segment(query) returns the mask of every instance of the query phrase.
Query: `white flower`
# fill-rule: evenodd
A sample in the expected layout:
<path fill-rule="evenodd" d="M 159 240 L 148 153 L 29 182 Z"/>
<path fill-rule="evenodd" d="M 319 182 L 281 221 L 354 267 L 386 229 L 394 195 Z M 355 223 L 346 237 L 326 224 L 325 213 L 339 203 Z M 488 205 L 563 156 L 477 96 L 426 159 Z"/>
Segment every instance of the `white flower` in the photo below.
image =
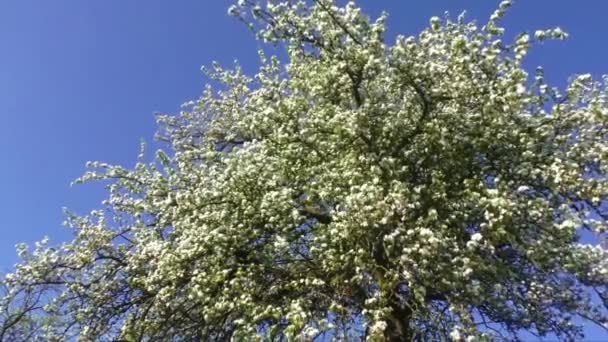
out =
<path fill-rule="evenodd" d="M 547 36 L 547 32 L 543 30 L 537 30 L 534 35 L 536 39 L 540 41 L 544 40 Z"/>
<path fill-rule="evenodd" d="M 517 39 L 516 43 L 519 45 L 524 45 L 529 43 L 530 42 L 530 38 L 529 34 L 523 34 Z"/>
<path fill-rule="evenodd" d="M 387 323 L 384 321 L 376 321 L 370 328 L 372 335 L 380 334 L 380 333 L 384 332 L 387 327 Z"/>
<path fill-rule="evenodd" d="M 434 235 L 433 231 L 427 228 L 422 228 L 419 232 L 420 236 L 425 237 L 429 237 Z"/>
<path fill-rule="evenodd" d="M 433 30 L 438 30 L 441 24 L 441 21 L 439 17 L 435 16 L 434 16 L 430 18 L 430 25 Z"/>
<path fill-rule="evenodd" d="M 499 4 L 499 8 L 502 10 L 505 10 L 511 6 L 512 6 L 512 0 L 504 0 Z"/>
<path fill-rule="evenodd" d="M 319 330 L 318 329 L 314 327 L 309 326 L 305 328 L 302 334 L 305 338 L 309 339 L 313 339 L 314 338 L 319 334 Z"/>
<path fill-rule="evenodd" d="M 559 27 L 556 28 L 552 30 L 553 36 L 554 38 L 562 40 L 565 39 L 567 39 L 569 35 Z"/>
<path fill-rule="evenodd" d="M 450 338 L 455 341 L 459 341 L 463 338 L 461 336 L 460 329 L 457 327 L 455 327 L 450 333 Z"/>
<path fill-rule="evenodd" d="M 275 248 L 279 249 L 280 250 L 285 248 L 288 247 L 289 243 L 288 242 L 284 237 L 280 236 L 276 236 L 274 244 Z"/>
<path fill-rule="evenodd" d="M 239 11 L 237 6 L 233 5 L 229 7 L 227 11 L 228 15 L 233 16 L 237 16 L 239 15 Z"/>
<path fill-rule="evenodd" d="M 472 241 L 479 242 L 483 239 L 483 235 L 480 233 L 476 233 L 472 235 L 471 238 Z"/>

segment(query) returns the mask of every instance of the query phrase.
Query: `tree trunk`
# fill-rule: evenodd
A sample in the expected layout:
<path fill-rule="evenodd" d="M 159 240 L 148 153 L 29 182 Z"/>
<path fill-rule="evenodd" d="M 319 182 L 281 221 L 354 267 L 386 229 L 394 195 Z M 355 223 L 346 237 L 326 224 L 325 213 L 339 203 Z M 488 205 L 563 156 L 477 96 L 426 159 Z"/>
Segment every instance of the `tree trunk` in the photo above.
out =
<path fill-rule="evenodd" d="M 387 323 L 387 328 L 385 331 L 385 336 L 387 341 L 394 342 L 402 341 L 407 342 L 411 341 L 412 339 L 409 323 L 411 316 L 411 312 L 409 308 L 403 307 L 396 298 L 391 306 L 392 312 L 390 319 Z"/>

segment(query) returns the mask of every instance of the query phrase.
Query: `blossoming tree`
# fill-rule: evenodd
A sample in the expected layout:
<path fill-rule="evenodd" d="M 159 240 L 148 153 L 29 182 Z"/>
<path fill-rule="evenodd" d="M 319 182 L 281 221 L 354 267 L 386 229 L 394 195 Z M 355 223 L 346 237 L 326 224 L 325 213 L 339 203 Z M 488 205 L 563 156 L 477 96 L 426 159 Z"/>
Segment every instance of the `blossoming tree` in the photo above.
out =
<path fill-rule="evenodd" d="M 505 0 L 482 28 L 460 18 L 431 18 L 429 28 L 414 37 L 397 36 L 395 43 L 385 40 L 385 15 L 372 21 L 351 2 L 342 7 L 331 0 L 239 1 L 228 12 L 246 22 L 261 39 L 287 49 L 287 60 L 261 55 L 261 71 L 251 78 L 237 66 L 231 71 L 215 65 L 207 72 L 221 86 L 208 89 L 177 116 L 159 116 L 160 139 L 168 142 L 168 152 L 158 151 L 154 163 L 139 162 L 131 169 L 94 162 L 80 181 L 107 180 L 109 196 L 102 209 L 83 217 L 67 213 L 67 225 L 75 231 L 73 240 L 53 249 L 44 240 L 33 250 L 18 246 L 22 261 L 5 279 L 0 311 L 0 340 L 66 340 L 77 336 L 84 340 L 163 341 L 250 340 L 347 340 L 400 341 L 427 339 L 476 340 L 516 338 L 521 331 L 570 339 L 581 337 L 580 318 L 608 328 L 608 253 L 599 246 L 580 243 L 581 231 L 601 237 L 607 226 L 608 213 L 602 203 L 608 192 L 608 83 L 585 75 L 575 77 L 563 92 L 544 83 L 542 68 L 529 75 L 521 64 L 533 43 L 567 36 L 559 28 L 521 34 L 511 43 L 503 42 L 499 23 L 511 3 Z"/>

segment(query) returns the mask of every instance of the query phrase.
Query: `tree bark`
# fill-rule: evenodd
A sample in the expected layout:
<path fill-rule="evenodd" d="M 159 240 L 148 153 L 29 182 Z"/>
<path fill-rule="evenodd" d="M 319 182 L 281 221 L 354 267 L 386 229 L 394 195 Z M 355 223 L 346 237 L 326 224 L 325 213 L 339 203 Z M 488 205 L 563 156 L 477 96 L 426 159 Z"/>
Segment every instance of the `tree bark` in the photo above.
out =
<path fill-rule="evenodd" d="M 412 339 L 409 323 L 410 323 L 411 313 L 410 309 L 406 307 L 402 306 L 396 297 L 392 304 L 391 303 L 392 313 L 390 319 L 387 323 L 387 328 L 385 332 L 385 336 L 387 340 L 391 342 L 406 341 L 411 341 Z"/>

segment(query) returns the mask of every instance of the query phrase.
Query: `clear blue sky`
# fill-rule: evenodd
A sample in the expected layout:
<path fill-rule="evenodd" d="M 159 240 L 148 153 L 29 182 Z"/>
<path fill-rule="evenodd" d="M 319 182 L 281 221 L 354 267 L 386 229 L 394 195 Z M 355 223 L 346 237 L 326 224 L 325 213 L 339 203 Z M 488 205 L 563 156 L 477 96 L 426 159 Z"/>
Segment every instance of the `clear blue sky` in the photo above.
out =
<path fill-rule="evenodd" d="M 100 186 L 87 185 L 70 188 L 69 183 L 83 173 L 86 160 L 97 160 L 131 166 L 138 152 L 140 139 L 151 141 L 156 130 L 153 112 L 178 112 L 180 104 L 197 96 L 205 83 L 199 68 L 215 60 L 227 65 L 236 58 L 252 73 L 257 63 L 257 49 L 261 46 L 244 26 L 227 15 L 228 0 L 0 0 L 0 201 L 0 271 L 8 270 L 16 260 L 14 245 L 19 242 L 33 242 L 46 235 L 56 242 L 69 238 L 67 231 L 61 227 L 63 206 L 82 214 L 98 207 L 105 194 Z M 550 81 L 562 85 L 571 74 L 589 72 L 596 75 L 608 73 L 608 27 L 606 20 L 608 1 L 594 0 L 567 1 L 518 0 L 504 23 L 511 34 L 559 25 L 571 34 L 571 39 L 563 43 L 551 42 L 533 51 L 528 62 L 530 70 L 542 64 Z M 469 17 L 484 22 L 499 1 L 477 0 L 431 0 L 425 1 L 359 0 L 359 4 L 374 16 L 384 9 L 390 13 L 390 34 L 415 34 L 425 26 L 430 16 L 441 15 L 446 9 L 455 15 L 466 9 Z M 591 335 L 596 340 L 603 340 L 596 331 Z"/>

